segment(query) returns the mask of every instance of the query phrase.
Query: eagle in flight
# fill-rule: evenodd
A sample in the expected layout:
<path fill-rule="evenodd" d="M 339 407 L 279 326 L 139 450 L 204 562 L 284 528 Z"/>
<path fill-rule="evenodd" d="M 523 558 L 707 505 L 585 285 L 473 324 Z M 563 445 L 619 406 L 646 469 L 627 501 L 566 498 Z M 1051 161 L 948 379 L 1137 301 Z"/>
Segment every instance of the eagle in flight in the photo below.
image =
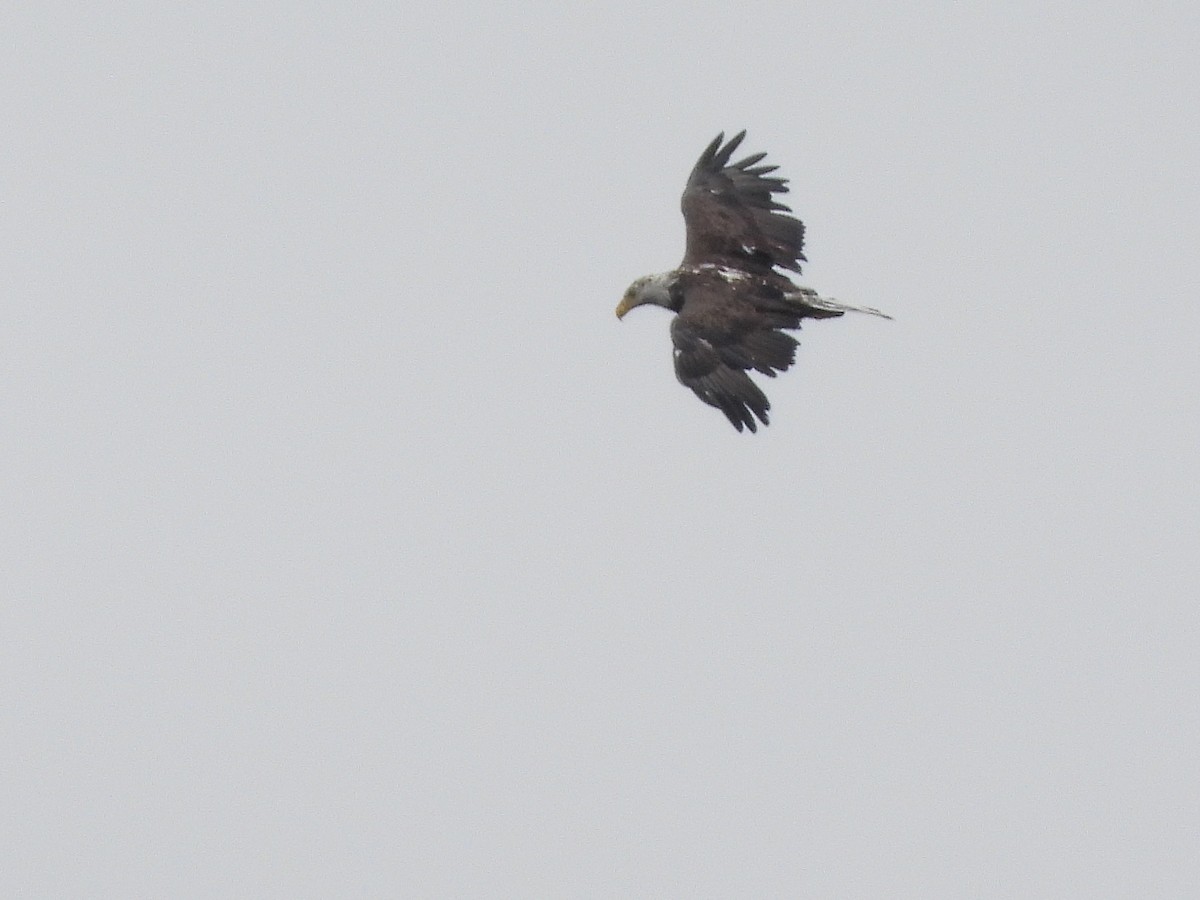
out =
<path fill-rule="evenodd" d="M 801 272 L 805 227 L 775 195 L 788 192 L 786 179 L 770 175 L 779 167 L 759 164 L 767 154 L 756 153 L 731 164 L 731 157 L 746 135 L 744 130 L 725 143 L 723 132 L 707 146 L 692 170 L 680 202 L 686 228 L 686 250 L 680 266 L 672 271 L 640 277 L 631 284 L 616 309 L 618 319 L 637 306 L 654 303 L 676 313 L 670 324 L 676 376 L 704 402 L 721 410 L 739 432 L 745 427 L 755 433 L 758 422 L 768 425 L 769 400 L 747 373 L 751 369 L 770 377 L 792 365 L 798 341 L 782 329 L 799 329 L 802 318 L 836 318 L 851 310 L 891 318 L 876 309 L 846 305 L 793 283 L 785 271 Z"/>

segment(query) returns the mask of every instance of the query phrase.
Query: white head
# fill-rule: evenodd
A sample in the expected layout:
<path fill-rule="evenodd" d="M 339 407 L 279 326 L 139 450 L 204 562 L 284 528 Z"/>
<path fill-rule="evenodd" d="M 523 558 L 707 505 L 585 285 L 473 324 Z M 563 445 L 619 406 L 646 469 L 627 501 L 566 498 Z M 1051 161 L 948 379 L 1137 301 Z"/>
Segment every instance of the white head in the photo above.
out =
<path fill-rule="evenodd" d="M 670 289 L 675 273 L 668 272 L 642 276 L 630 285 L 616 309 L 617 318 L 621 318 L 632 308 L 646 304 L 658 305 L 670 309 L 675 307 L 671 297 Z"/>

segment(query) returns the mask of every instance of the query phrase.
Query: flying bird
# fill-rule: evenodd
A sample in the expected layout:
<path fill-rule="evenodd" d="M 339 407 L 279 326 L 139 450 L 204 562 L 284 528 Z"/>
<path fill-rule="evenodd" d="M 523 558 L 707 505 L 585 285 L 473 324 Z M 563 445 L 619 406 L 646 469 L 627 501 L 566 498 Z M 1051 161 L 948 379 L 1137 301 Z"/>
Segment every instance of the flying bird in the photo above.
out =
<path fill-rule="evenodd" d="M 799 329 L 803 318 L 835 318 L 851 310 L 891 318 L 877 309 L 847 305 L 795 284 L 786 272 L 801 273 L 805 227 L 775 195 L 787 193 L 787 179 L 771 175 L 779 167 L 759 164 L 767 154 L 758 152 L 732 164 L 730 160 L 747 133 L 742 131 L 726 142 L 722 132 L 705 149 L 692 170 L 680 201 L 686 229 L 686 250 L 680 266 L 672 271 L 644 276 L 632 282 L 615 311 L 619 319 L 634 307 L 652 303 L 676 313 L 670 324 L 676 377 L 704 402 L 721 410 L 738 431 L 768 424 L 769 400 L 748 373 L 751 369 L 771 378 L 793 364 L 798 341 L 783 329 Z"/>

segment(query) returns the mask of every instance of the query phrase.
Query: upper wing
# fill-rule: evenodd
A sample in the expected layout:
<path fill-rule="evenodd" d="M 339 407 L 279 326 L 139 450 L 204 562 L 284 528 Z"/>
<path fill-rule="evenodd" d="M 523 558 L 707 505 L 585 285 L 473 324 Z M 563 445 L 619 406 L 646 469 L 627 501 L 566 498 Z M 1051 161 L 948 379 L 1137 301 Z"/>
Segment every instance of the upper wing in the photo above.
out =
<path fill-rule="evenodd" d="M 755 165 L 765 157 L 765 153 L 753 154 L 731 165 L 730 158 L 745 136 L 744 130 L 725 143 L 723 133 L 718 135 L 702 153 L 691 174 L 681 200 L 687 235 L 684 265 L 717 264 L 755 271 L 769 271 L 774 266 L 799 272 L 803 256 L 804 224 L 789 214 L 790 208 L 774 199 L 773 195 L 788 192 L 785 178 L 766 176 L 778 168 L 773 165 Z"/>

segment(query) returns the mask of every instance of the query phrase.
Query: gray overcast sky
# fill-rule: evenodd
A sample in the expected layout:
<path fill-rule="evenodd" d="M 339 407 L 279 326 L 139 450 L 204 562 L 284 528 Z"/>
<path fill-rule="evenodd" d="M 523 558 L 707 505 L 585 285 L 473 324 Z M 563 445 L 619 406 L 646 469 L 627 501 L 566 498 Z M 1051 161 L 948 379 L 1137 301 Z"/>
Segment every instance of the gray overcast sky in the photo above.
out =
<path fill-rule="evenodd" d="M 556 4 L 11 4 L 0 17 L 3 441 L 1 884 L 5 896 L 172 897 L 516 896 L 1107 897 L 1200 896 L 1200 414 L 1199 7 L 1193 2 L 1015 4 L 616 3 L 575 10 Z M 618 324 L 612 308 L 632 278 L 676 265 L 684 239 L 677 199 L 693 159 L 718 130 L 741 130 L 792 178 L 792 202 L 810 229 L 806 282 L 834 296 L 887 309 L 896 321 L 851 317 L 807 326 L 796 368 L 769 384 L 773 425 L 743 436 L 673 380 L 666 312 L 641 308 Z"/>

